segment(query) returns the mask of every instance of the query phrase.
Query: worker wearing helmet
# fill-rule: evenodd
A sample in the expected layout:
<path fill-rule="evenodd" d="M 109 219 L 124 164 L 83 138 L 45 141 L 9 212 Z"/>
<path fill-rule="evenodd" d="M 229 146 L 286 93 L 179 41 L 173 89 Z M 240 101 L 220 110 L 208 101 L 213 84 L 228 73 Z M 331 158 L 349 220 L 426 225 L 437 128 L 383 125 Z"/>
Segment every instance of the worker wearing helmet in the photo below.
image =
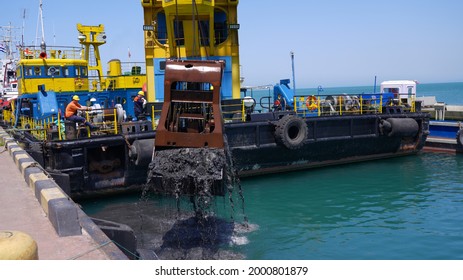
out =
<path fill-rule="evenodd" d="M 137 95 L 134 99 L 133 101 L 134 103 L 134 114 L 136 119 L 144 118 L 144 111 L 146 102 L 145 95 L 144 91 L 139 91 Z"/>
<path fill-rule="evenodd" d="M 77 123 L 83 123 L 91 129 L 96 129 L 97 127 L 86 121 L 86 119 L 77 115 L 77 111 L 80 110 L 85 110 L 92 109 L 85 106 L 80 105 L 79 102 L 80 99 L 78 95 L 74 95 L 71 102 L 67 105 L 65 112 L 65 118 L 68 120 L 73 121 Z"/>

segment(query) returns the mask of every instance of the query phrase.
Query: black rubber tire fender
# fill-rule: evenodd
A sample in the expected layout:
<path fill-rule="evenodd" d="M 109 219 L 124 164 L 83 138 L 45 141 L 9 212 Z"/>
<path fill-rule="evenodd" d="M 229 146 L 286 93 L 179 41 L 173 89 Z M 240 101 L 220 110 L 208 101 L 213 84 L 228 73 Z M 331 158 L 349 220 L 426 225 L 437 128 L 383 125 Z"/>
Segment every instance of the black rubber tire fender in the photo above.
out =
<path fill-rule="evenodd" d="M 303 119 L 293 115 L 286 115 L 279 120 L 276 125 L 275 130 L 275 136 L 276 142 L 283 145 L 289 149 L 298 149 L 303 146 L 304 142 L 307 138 L 308 132 L 308 128 L 306 123 Z"/>
<path fill-rule="evenodd" d="M 144 139 L 142 140 L 135 140 L 131 146 L 129 150 L 129 156 L 132 160 L 136 166 L 148 166 L 152 160 L 152 156 L 154 147 L 154 140 L 152 139 Z"/>
<path fill-rule="evenodd" d="M 414 137 L 418 134 L 419 130 L 419 126 L 416 120 L 411 118 L 388 118 L 386 121 L 391 124 L 391 130 L 388 134 L 388 136 L 393 137 L 391 136 L 406 137 Z"/>

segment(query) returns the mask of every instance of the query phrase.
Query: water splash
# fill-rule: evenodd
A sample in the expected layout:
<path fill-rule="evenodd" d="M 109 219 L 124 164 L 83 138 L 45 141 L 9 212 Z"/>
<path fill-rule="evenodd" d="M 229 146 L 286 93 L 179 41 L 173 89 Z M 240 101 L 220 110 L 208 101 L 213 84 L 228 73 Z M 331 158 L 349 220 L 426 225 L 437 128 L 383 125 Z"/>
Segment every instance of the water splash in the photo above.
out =
<path fill-rule="evenodd" d="M 232 155 L 227 144 L 225 149 L 189 148 L 171 149 L 156 151 L 153 161 L 149 167 L 148 180 L 142 195 L 145 198 L 151 189 L 163 195 L 169 195 L 175 199 L 177 214 L 169 231 L 164 234 L 163 241 L 157 254 L 168 259 L 206 259 L 237 258 L 233 254 L 223 257 L 224 251 L 218 249 L 226 245 L 243 245 L 249 242 L 243 234 L 243 228 L 249 230 L 248 220 L 244 210 L 244 196 L 239 179 L 234 168 Z M 212 206 L 216 195 L 228 195 L 228 199 L 231 210 L 231 223 L 217 217 Z M 237 191 L 244 221 L 243 223 L 235 223 L 235 190 Z M 191 217 L 186 217 L 182 214 L 182 204 L 187 198 L 193 207 L 195 215 Z"/>

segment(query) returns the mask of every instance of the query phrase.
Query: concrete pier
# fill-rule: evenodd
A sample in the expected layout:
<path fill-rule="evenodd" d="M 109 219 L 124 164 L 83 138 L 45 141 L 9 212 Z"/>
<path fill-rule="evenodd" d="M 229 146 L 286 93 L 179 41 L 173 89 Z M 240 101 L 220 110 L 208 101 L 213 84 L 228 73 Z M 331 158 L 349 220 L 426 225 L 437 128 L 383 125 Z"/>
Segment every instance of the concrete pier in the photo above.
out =
<path fill-rule="evenodd" d="M 23 149 L 0 128 L 0 142 L 6 146 L 0 146 L 0 230 L 19 231 L 30 235 L 37 243 L 39 260 L 66 260 L 70 259 L 93 260 L 127 259 L 127 258 L 92 221 L 58 186 L 34 161 Z"/>

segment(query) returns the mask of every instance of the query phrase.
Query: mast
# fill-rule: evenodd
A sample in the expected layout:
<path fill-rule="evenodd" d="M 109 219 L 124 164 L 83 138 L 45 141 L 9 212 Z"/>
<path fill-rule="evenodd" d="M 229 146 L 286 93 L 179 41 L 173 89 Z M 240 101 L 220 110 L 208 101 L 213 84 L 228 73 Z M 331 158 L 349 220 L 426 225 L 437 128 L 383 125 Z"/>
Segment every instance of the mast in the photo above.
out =
<path fill-rule="evenodd" d="M 21 48 L 25 45 L 24 40 L 25 23 L 26 13 L 26 9 L 24 9 L 23 12 L 23 21 L 22 25 L 21 38 Z"/>
<path fill-rule="evenodd" d="M 84 49 L 84 58 L 88 63 L 88 71 L 96 71 L 100 85 L 103 83 L 103 72 L 99 47 L 100 46 L 106 43 L 106 36 L 103 23 L 97 26 L 88 26 L 80 24 L 77 24 L 77 29 L 79 33 L 78 39 L 80 43 Z"/>
<path fill-rule="evenodd" d="M 36 35 L 36 41 L 38 37 L 38 32 L 39 24 L 41 27 L 41 44 L 40 42 L 41 51 L 42 53 L 46 53 L 46 49 L 45 36 L 44 30 L 43 11 L 43 4 L 42 0 L 39 0 L 39 9 L 37 26 Z M 36 43 L 35 45 L 37 45 L 37 40 Z"/>
<path fill-rule="evenodd" d="M 0 30 L 3 32 L 0 43 L 0 52 L 2 52 L 5 54 L 5 58 L 11 60 L 15 59 L 14 58 L 14 53 L 13 38 L 15 37 L 14 32 L 17 28 L 12 26 L 10 22 L 8 26 L 0 26 Z"/>
<path fill-rule="evenodd" d="M 292 50 L 290 53 L 292 64 L 292 72 L 293 84 L 293 88 L 294 96 L 296 96 L 296 84 L 295 75 L 294 58 L 294 53 Z"/>

